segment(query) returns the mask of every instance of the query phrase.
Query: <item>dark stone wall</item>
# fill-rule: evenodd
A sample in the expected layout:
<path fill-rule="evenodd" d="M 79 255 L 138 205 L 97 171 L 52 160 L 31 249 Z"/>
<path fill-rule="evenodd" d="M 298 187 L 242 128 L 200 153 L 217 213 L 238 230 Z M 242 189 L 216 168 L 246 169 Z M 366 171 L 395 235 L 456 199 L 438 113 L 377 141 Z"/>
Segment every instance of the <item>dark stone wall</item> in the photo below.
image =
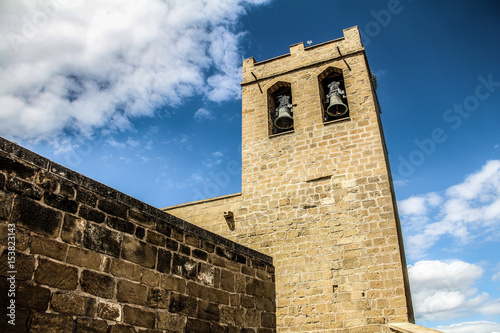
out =
<path fill-rule="evenodd" d="M 270 333 L 276 331 L 274 266 L 271 258 L 202 229 L 48 160 L 0 137 L 0 332 L 221 332 Z"/>

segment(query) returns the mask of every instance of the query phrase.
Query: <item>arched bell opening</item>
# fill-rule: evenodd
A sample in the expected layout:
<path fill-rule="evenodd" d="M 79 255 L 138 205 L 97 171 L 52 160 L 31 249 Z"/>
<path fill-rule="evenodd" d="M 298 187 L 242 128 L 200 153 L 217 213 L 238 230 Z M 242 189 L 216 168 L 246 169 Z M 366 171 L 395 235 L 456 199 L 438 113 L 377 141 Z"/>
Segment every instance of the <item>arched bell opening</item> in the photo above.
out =
<path fill-rule="evenodd" d="M 276 83 L 267 90 L 269 122 L 269 134 L 271 135 L 291 131 L 294 129 L 292 98 L 291 83 L 281 81 Z"/>
<path fill-rule="evenodd" d="M 349 117 L 349 110 L 347 98 L 345 91 L 345 86 L 344 77 L 340 68 L 329 67 L 318 76 L 319 87 L 322 109 L 323 122 L 327 122 L 347 118 Z"/>

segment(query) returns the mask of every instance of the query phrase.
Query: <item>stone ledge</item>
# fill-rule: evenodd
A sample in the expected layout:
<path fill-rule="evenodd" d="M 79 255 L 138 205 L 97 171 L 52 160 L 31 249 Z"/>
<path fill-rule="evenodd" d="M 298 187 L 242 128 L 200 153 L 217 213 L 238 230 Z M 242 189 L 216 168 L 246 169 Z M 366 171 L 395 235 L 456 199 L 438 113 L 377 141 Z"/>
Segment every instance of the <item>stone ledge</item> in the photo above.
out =
<path fill-rule="evenodd" d="M 392 324 L 388 324 L 388 325 L 392 332 L 403 333 L 437 333 L 442 332 L 437 330 L 431 329 L 414 324 L 410 323 L 390 323 Z"/>
<path fill-rule="evenodd" d="M 201 237 L 216 244 L 223 245 L 233 251 L 238 252 L 272 265 L 272 257 L 241 245 L 176 217 L 170 214 L 101 183 L 56 163 L 4 138 L 0 137 L 0 151 L 17 159 L 41 169 L 57 177 L 59 177 L 78 185 L 83 188 L 91 191 L 113 201 L 130 206 L 143 213 L 145 213 L 160 221 L 168 223 L 189 234 Z M 241 195 L 241 193 L 222 197 L 229 197 Z"/>

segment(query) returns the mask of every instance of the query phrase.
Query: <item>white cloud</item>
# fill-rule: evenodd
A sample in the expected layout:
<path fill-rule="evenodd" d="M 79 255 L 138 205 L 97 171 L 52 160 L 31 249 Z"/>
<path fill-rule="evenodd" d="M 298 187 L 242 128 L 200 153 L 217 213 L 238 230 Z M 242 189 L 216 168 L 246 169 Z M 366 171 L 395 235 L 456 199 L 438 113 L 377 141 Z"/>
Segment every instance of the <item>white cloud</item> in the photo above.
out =
<path fill-rule="evenodd" d="M 467 244 L 472 240 L 490 241 L 495 240 L 500 233 L 500 160 L 489 161 L 477 172 L 468 176 L 463 182 L 446 190 L 442 196 L 433 192 L 419 196 L 413 196 L 398 203 L 399 210 L 401 214 L 408 256 L 412 258 L 423 258 L 428 250 L 445 235 L 451 235 L 459 245 Z"/>
<path fill-rule="evenodd" d="M 194 115 L 194 119 L 199 120 L 206 120 L 215 119 L 215 117 L 212 112 L 203 108 L 201 108 L 197 110 Z"/>
<path fill-rule="evenodd" d="M 130 128 L 132 117 L 153 115 L 155 108 L 166 105 L 178 106 L 187 97 L 199 95 L 212 101 L 222 101 L 240 97 L 240 44 L 244 33 L 236 30 L 236 22 L 248 6 L 266 3 L 262 0 L 210 0 L 145 0 L 141 1 L 129 0 L 90 0 L 84 1 L 51 0 L 47 1 L 0 1 L 0 134 L 9 138 L 33 140 L 54 137 L 66 129 L 78 134 L 89 135 L 97 128 L 108 128 L 122 130 Z"/>
<path fill-rule="evenodd" d="M 476 264 L 472 264 L 459 260 L 454 260 L 442 261 L 437 260 L 433 261 L 420 261 L 408 267 L 413 304 L 414 304 L 416 316 L 419 320 L 442 320 L 473 313 L 492 314 L 495 308 L 499 311 L 498 304 L 499 300 L 489 301 L 489 295 L 486 293 L 478 293 L 478 291 L 474 286 L 484 273 L 484 269 L 480 266 Z"/>
<path fill-rule="evenodd" d="M 486 321 L 476 321 L 474 322 L 466 322 L 452 325 L 448 326 L 439 326 L 435 328 L 438 330 L 447 333 L 496 333 L 500 332 L 500 324 L 498 323 Z"/>

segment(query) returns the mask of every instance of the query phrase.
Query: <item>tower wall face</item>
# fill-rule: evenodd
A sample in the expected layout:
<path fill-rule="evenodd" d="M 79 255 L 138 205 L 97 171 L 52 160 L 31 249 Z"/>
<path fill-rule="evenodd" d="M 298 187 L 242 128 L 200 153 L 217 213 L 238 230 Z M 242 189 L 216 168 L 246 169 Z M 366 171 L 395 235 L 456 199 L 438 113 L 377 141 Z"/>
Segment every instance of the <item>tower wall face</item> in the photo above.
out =
<path fill-rule="evenodd" d="M 252 58 L 245 60 L 243 67 L 242 98 L 242 193 L 236 196 L 174 207 L 169 212 L 273 257 L 276 269 L 277 325 L 279 332 L 390 332 L 385 323 L 413 321 L 402 241 L 375 95 L 372 88 L 370 73 L 357 28 L 344 29 L 344 38 L 305 49 L 302 43 L 292 46 L 288 55 L 257 63 Z M 329 123 L 324 122 L 318 77 L 332 68 L 342 72 L 349 109 L 349 117 Z M 268 89 L 280 82 L 290 83 L 293 103 L 294 131 L 273 135 L 269 133 Z M 234 222 L 232 226 L 224 220 L 223 211 L 234 211 Z"/>

